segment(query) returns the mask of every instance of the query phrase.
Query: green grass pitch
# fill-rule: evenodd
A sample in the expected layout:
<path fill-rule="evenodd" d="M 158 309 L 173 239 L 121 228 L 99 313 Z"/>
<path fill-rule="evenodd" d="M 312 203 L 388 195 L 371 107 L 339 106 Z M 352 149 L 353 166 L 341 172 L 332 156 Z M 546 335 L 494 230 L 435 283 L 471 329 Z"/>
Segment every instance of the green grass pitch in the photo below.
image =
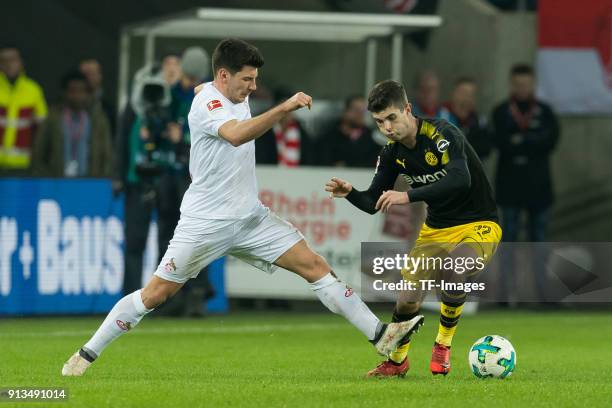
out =
<path fill-rule="evenodd" d="M 110 346 L 82 378 L 62 378 L 60 372 L 63 362 L 87 340 L 103 318 L 0 319 L 0 386 L 67 387 L 70 395 L 67 403 L 0 403 L 0 408 L 12 406 L 145 407 L 210 407 L 233 406 L 292 407 L 313 406 L 421 407 L 603 407 L 612 405 L 612 314 L 601 312 L 485 312 L 462 318 L 453 344 L 452 371 L 447 377 L 432 377 L 427 368 L 438 323 L 436 314 L 426 314 L 425 326 L 414 336 L 410 356 L 411 369 L 405 379 L 365 379 L 363 375 L 380 361 L 374 350 L 357 331 L 339 317 L 329 314 L 240 314 L 195 320 L 149 318 Z M 499 334 L 509 339 L 516 348 L 518 359 L 516 371 L 506 380 L 474 378 L 467 364 L 468 347 L 478 338 L 487 334 Z"/>

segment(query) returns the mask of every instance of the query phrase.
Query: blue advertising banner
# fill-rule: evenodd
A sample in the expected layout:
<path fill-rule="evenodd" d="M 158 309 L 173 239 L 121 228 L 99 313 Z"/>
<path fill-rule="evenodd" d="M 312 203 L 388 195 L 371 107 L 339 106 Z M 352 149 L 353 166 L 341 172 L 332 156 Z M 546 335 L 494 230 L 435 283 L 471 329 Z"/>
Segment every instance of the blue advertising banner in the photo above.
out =
<path fill-rule="evenodd" d="M 64 180 L 56 179 L 0 179 L 0 314 L 50 314 L 107 312 L 122 295 L 124 265 L 123 198 L 113 198 L 109 180 L 85 179 Z"/>
<path fill-rule="evenodd" d="M 0 315 L 73 314 L 105 313 L 121 298 L 124 273 L 124 196 L 113 197 L 110 180 L 101 179 L 7 179 L 0 179 Z M 224 276 L 224 259 L 219 259 L 209 266 L 209 279 L 215 290 L 215 296 L 207 301 L 206 310 L 210 313 L 222 313 L 228 310 Z M 158 263 L 156 227 L 147 241 L 143 265 L 143 285 L 149 279 Z"/>

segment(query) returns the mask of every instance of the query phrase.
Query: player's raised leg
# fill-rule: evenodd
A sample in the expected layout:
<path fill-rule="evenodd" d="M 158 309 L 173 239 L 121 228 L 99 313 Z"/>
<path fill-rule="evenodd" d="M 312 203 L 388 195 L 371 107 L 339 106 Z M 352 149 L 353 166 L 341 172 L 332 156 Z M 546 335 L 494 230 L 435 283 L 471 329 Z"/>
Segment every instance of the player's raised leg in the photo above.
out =
<path fill-rule="evenodd" d="M 228 235 L 231 230 L 231 226 L 226 228 L 216 228 L 214 234 L 203 233 L 209 228 L 200 221 L 197 225 L 203 232 L 194 231 L 193 225 L 188 218 L 182 218 L 178 225 L 172 240 L 154 275 L 143 289 L 135 291 L 119 300 L 111 310 L 99 328 L 87 343 L 80 349 L 64 364 L 62 371 L 63 376 L 80 376 L 110 343 L 137 325 L 143 317 L 178 292 L 187 280 L 196 276 L 203 266 L 221 255 L 228 245 Z"/>
<path fill-rule="evenodd" d="M 176 293 L 184 284 L 168 281 L 154 275 L 145 287 L 124 297 L 116 303 L 92 338 L 65 363 L 62 369 L 62 376 L 80 376 L 111 342 L 137 325 L 143 317 Z"/>
<path fill-rule="evenodd" d="M 275 264 L 293 272 L 299 275 L 309 282 L 312 289 L 324 305 L 331 311 L 344 317 L 367 337 L 370 342 L 374 345 L 379 353 L 386 356 L 397 346 L 402 339 L 410 336 L 423 323 L 423 316 L 416 316 L 409 321 L 385 324 L 380 321 L 354 291 L 350 287 L 339 280 L 333 272 L 325 259 L 311 250 L 304 240 L 301 240 L 276 260 Z"/>

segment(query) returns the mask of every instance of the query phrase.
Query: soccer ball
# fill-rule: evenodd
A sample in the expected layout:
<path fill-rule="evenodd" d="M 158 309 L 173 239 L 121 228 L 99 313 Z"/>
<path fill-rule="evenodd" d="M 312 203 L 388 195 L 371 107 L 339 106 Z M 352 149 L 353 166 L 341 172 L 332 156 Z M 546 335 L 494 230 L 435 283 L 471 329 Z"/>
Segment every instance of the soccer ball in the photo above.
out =
<path fill-rule="evenodd" d="M 470 349 L 468 357 L 471 369 L 474 375 L 479 378 L 491 377 L 503 379 L 511 375 L 515 368 L 517 360 L 516 353 L 511 343 L 506 339 L 497 335 L 487 335 L 477 340 Z"/>

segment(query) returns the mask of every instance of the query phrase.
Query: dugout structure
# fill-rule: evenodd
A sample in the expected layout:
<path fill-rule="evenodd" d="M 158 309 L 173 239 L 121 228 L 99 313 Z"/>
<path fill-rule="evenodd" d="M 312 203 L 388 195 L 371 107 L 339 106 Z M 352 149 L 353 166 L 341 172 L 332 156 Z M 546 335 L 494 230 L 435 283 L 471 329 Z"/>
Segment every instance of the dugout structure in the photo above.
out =
<path fill-rule="evenodd" d="M 366 96 L 376 77 L 376 62 L 378 41 L 391 39 L 391 76 L 398 81 L 402 81 L 401 74 L 404 35 L 412 31 L 437 27 L 442 24 L 442 17 L 434 15 L 411 15 L 292 11 L 207 8 L 199 8 L 182 13 L 129 25 L 122 28 L 119 51 L 119 107 L 124 107 L 128 97 L 129 77 L 131 71 L 130 58 L 136 45 L 142 48 L 145 63 L 152 63 L 155 59 L 155 42 L 161 38 L 179 38 L 220 39 L 228 37 L 237 37 L 254 40 L 327 42 L 339 42 L 366 47 L 366 62 L 364 84 L 364 92 Z M 140 36 L 141 41 L 133 41 Z"/>

